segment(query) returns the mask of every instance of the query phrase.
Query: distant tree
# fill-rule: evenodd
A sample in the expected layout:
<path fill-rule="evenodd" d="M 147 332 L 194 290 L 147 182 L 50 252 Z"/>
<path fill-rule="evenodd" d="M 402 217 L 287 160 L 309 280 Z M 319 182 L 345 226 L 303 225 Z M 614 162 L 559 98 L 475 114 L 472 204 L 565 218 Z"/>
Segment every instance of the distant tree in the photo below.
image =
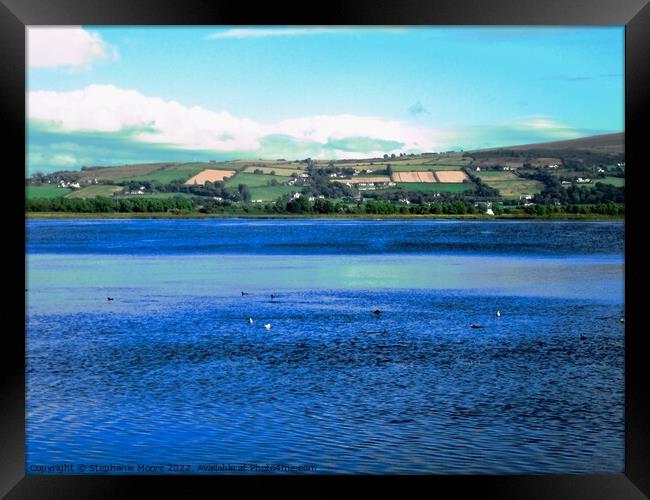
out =
<path fill-rule="evenodd" d="M 241 199 L 244 202 L 250 202 L 251 198 L 251 194 L 249 189 L 247 185 L 243 184 L 239 184 L 238 189 Z"/>

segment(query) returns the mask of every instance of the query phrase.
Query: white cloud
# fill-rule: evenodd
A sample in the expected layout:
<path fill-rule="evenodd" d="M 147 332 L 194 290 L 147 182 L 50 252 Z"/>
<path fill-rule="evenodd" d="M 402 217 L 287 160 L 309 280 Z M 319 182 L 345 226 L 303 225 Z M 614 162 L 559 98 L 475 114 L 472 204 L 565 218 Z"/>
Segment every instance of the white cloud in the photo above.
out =
<path fill-rule="evenodd" d="M 28 50 L 27 63 L 29 67 L 37 68 L 63 66 L 76 67 L 88 67 L 95 62 L 108 59 L 116 59 L 118 55 L 117 50 L 105 42 L 98 34 L 90 32 L 78 26 L 62 27 L 37 27 L 28 27 L 27 34 L 27 46 Z"/>
<path fill-rule="evenodd" d="M 146 96 L 134 90 L 126 90 L 110 85 L 91 85 L 81 90 L 64 92 L 52 91 L 33 91 L 28 93 L 28 114 L 30 118 L 55 124 L 65 131 L 86 131 L 117 132 L 132 128 L 147 128 L 135 133 L 135 139 L 145 142 L 167 144 L 190 149 L 218 151 L 253 151 L 259 149 L 262 138 L 271 135 L 285 135 L 296 141 L 325 144 L 330 140 L 361 136 L 379 140 L 395 141 L 405 145 L 395 152 L 410 150 L 432 151 L 439 146 L 440 132 L 430 128 L 372 116 L 338 115 L 324 115 L 289 119 L 267 124 L 248 119 L 236 117 L 225 111 L 216 112 L 196 106 L 187 107 L 177 102 Z M 354 151 L 347 151 L 346 155 L 353 155 Z M 368 151 L 358 151 L 366 155 Z"/>

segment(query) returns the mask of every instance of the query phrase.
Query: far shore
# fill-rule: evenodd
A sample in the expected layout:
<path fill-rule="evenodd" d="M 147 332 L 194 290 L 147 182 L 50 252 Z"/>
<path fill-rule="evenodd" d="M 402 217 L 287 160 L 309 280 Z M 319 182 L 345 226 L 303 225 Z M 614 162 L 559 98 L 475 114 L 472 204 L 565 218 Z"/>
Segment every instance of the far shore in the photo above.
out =
<path fill-rule="evenodd" d="M 451 220 L 449 219 L 490 221 L 499 220 L 522 220 L 559 221 L 563 220 L 602 221 L 624 221 L 624 215 L 611 216 L 599 214 L 554 214 L 543 216 L 533 216 L 526 214 L 503 214 L 496 216 L 481 214 L 346 214 L 270 214 L 248 213 L 215 213 L 211 214 L 199 213 L 186 213 L 180 214 L 148 212 L 140 212 L 86 213 L 64 212 L 30 212 L 25 214 L 27 219 L 221 219 L 225 218 L 244 219 L 256 218 L 263 219 L 355 219 L 378 220 L 421 220 L 426 219 Z"/>

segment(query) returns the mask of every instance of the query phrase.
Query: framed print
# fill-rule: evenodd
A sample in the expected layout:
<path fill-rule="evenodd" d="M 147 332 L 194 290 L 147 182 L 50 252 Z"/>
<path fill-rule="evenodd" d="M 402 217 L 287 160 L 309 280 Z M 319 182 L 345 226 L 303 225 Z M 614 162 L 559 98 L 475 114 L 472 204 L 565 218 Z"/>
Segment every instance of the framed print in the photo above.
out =
<path fill-rule="evenodd" d="M 641 123 L 646 107 L 649 8 L 643 1 L 558 3 L 543 7 L 521 2 L 459 3 L 330 6 L 319 15 L 187 2 L 182 4 L 3 1 L 1 38 L 10 194 L 25 198 L 9 202 L 12 301 L 3 368 L 2 492 L 9 498 L 129 494 L 135 484 L 166 488 L 214 480 L 265 486 L 280 479 L 309 487 L 315 478 L 338 484 L 394 476 L 499 498 L 643 498 L 650 492 L 644 333 L 638 320 L 640 248 Z M 24 303 L 14 290 L 24 284 Z"/>

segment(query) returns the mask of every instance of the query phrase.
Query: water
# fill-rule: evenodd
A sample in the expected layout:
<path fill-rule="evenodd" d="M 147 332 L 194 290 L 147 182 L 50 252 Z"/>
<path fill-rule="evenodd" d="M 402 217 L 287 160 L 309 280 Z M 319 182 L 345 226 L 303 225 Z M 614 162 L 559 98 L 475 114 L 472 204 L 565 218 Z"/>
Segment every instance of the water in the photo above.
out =
<path fill-rule="evenodd" d="M 624 274 L 623 223 L 267 220 L 216 220 L 30 221 L 27 227 L 27 473 L 39 473 L 44 465 L 82 465 L 134 465 L 180 464 L 188 466 L 163 473 L 214 473 L 214 466 L 245 465 L 315 466 L 315 473 L 439 473 L 444 474 L 621 473 L 624 466 Z"/>

